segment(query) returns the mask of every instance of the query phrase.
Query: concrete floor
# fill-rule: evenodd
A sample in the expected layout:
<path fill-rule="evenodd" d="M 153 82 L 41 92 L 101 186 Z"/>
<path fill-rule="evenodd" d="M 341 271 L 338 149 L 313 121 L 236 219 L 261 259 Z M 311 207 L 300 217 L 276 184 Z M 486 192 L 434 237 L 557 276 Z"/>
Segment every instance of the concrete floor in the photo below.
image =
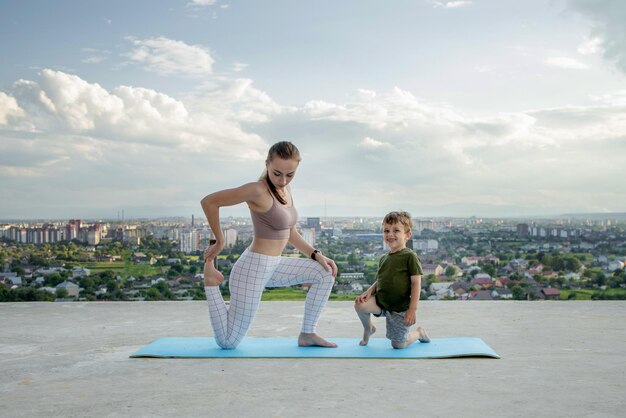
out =
<path fill-rule="evenodd" d="M 215 416 L 232 417 L 371 417 L 401 416 L 482 417 L 622 417 L 626 416 L 626 301 L 521 302 L 421 302 L 417 319 L 433 337 L 475 336 L 484 339 L 503 359 L 472 358 L 431 360 L 245 359 L 130 359 L 128 355 L 160 336 L 210 336 L 205 302 L 61 303 L 0 303 L 2 330 L 0 342 L 0 416 L 13 417 Z M 302 315 L 302 302 L 263 302 L 249 336 L 297 336 Z M 362 329 L 350 302 L 329 302 L 318 330 L 325 337 L 359 337 Z M 384 336 L 384 320 L 375 320 L 379 329 L 377 337 Z"/>

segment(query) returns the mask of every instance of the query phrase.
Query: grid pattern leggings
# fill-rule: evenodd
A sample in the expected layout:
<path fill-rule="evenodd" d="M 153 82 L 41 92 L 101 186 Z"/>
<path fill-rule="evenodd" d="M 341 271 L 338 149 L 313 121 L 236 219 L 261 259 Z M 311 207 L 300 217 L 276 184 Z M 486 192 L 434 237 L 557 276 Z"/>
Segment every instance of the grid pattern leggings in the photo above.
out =
<path fill-rule="evenodd" d="M 234 265 L 229 278 L 229 285 L 231 297 L 230 306 L 226 306 L 218 286 L 205 287 L 210 319 L 217 344 L 224 349 L 233 349 L 241 342 L 248 330 L 255 316 L 265 287 L 281 287 L 307 283 L 312 284 L 305 301 L 304 316 L 301 332 L 306 333 L 315 333 L 317 323 L 329 296 L 335 280 L 331 273 L 327 271 L 317 262 L 310 259 L 263 255 L 246 249 Z"/>

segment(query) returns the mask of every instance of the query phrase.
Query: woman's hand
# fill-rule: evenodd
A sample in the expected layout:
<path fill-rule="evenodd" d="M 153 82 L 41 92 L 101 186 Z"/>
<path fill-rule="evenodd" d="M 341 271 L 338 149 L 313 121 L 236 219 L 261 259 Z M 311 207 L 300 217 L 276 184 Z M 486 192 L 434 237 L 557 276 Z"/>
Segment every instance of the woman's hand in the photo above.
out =
<path fill-rule="evenodd" d="M 219 254 L 223 248 L 224 245 L 223 242 L 218 241 L 214 244 L 209 246 L 204 252 L 204 258 L 205 262 L 210 262 L 214 260 Z"/>
<path fill-rule="evenodd" d="M 315 260 L 321 264 L 327 272 L 332 272 L 333 277 L 336 277 L 338 270 L 337 266 L 333 260 L 323 255 L 319 252 L 318 251 L 315 255 Z"/>

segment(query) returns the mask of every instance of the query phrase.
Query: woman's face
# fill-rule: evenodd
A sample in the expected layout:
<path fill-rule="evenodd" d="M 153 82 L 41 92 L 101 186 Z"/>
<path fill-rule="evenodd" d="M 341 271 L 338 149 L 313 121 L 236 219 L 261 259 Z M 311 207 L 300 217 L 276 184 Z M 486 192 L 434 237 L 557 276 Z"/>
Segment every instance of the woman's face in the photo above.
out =
<path fill-rule="evenodd" d="M 266 164 L 266 166 L 269 178 L 272 183 L 277 189 L 281 189 L 287 186 L 291 181 L 295 175 L 299 163 L 300 162 L 294 159 L 288 159 L 286 160 L 275 156 L 271 161 Z"/>

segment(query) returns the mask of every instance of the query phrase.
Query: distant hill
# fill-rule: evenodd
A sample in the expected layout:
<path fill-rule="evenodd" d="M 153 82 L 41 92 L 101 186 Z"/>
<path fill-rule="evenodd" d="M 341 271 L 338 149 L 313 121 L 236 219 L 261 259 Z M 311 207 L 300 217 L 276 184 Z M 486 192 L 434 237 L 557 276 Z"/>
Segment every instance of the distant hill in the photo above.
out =
<path fill-rule="evenodd" d="M 626 212 L 615 212 L 611 213 L 586 213 L 564 214 L 556 217 L 564 217 L 576 219 L 603 220 L 609 220 L 607 219 L 613 220 L 626 221 Z"/>

